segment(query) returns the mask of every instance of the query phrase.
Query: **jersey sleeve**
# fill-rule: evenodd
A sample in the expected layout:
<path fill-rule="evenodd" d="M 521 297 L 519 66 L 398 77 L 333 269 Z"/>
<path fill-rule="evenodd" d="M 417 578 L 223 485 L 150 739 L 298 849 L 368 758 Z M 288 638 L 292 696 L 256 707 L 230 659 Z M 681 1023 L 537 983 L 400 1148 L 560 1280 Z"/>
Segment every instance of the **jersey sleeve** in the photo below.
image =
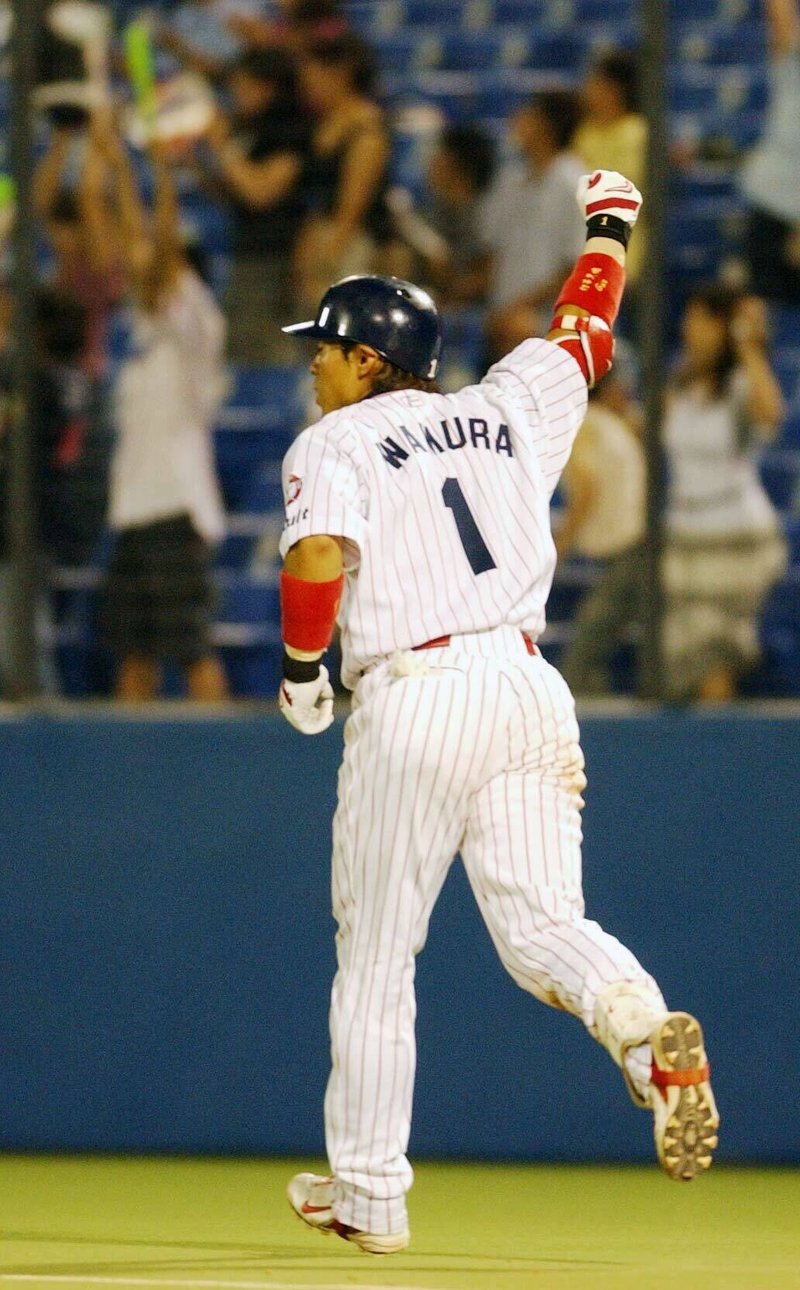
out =
<path fill-rule="evenodd" d="M 525 341 L 491 367 L 482 383 L 487 393 L 511 399 L 528 422 L 551 496 L 570 454 L 572 446 L 585 414 L 587 403 L 587 388 L 585 379 L 577 362 L 567 351 L 548 341 L 532 338 Z"/>
<path fill-rule="evenodd" d="M 279 547 L 282 558 L 296 542 L 305 537 L 323 534 L 345 538 L 345 569 L 357 567 L 367 527 L 365 494 L 356 461 L 354 440 L 341 421 L 327 418 L 302 432 L 284 457 L 282 474 L 285 520 Z"/>

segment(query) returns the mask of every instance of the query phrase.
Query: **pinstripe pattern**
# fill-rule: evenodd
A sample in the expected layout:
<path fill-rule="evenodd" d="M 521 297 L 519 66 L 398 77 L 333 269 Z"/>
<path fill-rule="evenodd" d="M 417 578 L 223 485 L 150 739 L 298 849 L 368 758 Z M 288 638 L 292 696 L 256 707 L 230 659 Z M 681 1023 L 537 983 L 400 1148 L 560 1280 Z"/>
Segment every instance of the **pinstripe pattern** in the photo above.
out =
<path fill-rule="evenodd" d="M 333 889 L 338 965 L 331 1004 L 332 1069 L 325 1105 L 327 1147 L 339 1188 L 337 1215 L 345 1223 L 372 1232 L 402 1231 L 407 1224 L 405 1197 L 413 1176 L 405 1154 L 409 1136 L 415 1060 L 414 958 L 424 944 L 430 915 L 456 852 L 460 849 L 471 886 L 502 961 L 518 984 L 541 1000 L 580 1016 L 592 1031 L 596 997 L 615 981 L 650 979 L 628 950 L 584 916 L 580 864 L 583 764 L 571 696 L 559 674 L 540 657 L 529 657 L 519 632 L 508 628 L 454 639 L 448 647 L 427 651 L 428 675 L 397 678 L 388 662 L 373 670 L 360 683 L 345 731 L 345 752 L 339 778 L 339 803 L 334 822 Z"/>
<path fill-rule="evenodd" d="M 405 1197 L 413 1178 L 407 1157 L 415 1068 L 415 958 L 426 938 L 430 915 L 454 857 L 460 850 L 472 889 L 501 960 L 519 985 L 539 999 L 579 1016 L 594 1035 L 596 998 L 619 981 L 642 981 L 658 990 L 629 951 L 584 915 L 581 878 L 581 795 L 585 781 L 572 698 L 561 676 L 540 657 L 528 655 L 521 628 L 534 640 L 541 630 L 556 557 L 549 527 L 549 501 L 585 410 L 586 388 L 575 360 L 548 342 L 529 340 L 488 372 L 483 382 L 449 397 L 410 391 L 381 396 L 330 415 L 300 436 L 283 465 L 287 523 L 281 546 L 283 555 L 300 538 L 321 532 L 345 537 L 346 591 L 340 612 L 344 682 L 355 691 L 347 725 L 333 830 L 332 895 L 337 926 L 337 969 L 330 1008 L 332 1070 L 325 1101 L 326 1144 L 335 1181 L 334 1213 L 346 1225 L 375 1234 L 403 1232 L 407 1226 Z M 455 496 L 491 558 L 475 565 L 451 500 Z M 412 647 L 449 634 L 450 645 L 412 654 Z"/>
<path fill-rule="evenodd" d="M 585 411 L 586 387 L 576 362 L 556 345 L 530 339 L 492 369 L 483 381 L 454 395 L 430 396 L 414 390 L 385 395 L 330 414 L 298 437 L 285 459 L 286 526 L 281 542 L 282 555 L 301 537 L 325 532 L 347 538 L 346 566 L 351 572 L 341 614 L 344 683 L 352 689 L 362 671 L 394 652 L 453 631 L 482 631 L 510 622 L 536 638 L 545 626 L 545 605 L 556 563 L 549 522 L 549 501 Z M 476 578 L 452 515 L 443 502 L 442 489 L 447 478 L 456 480 L 496 567 Z M 391 443 L 406 454 L 397 468 L 388 463 L 380 446 Z M 439 448 L 424 447 L 426 431 Z M 449 442 L 467 441 L 461 448 L 448 447 Z"/>

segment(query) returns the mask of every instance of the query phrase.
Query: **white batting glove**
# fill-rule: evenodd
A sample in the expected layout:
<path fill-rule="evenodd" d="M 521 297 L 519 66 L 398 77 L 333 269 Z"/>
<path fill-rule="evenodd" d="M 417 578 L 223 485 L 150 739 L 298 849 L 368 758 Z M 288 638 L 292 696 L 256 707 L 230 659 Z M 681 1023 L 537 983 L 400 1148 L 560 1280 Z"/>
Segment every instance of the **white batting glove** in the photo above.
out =
<path fill-rule="evenodd" d="M 596 170 L 579 178 L 576 196 L 577 202 L 587 221 L 599 216 L 611 216 L 621 220 L 632 228 L 636 223 L 642 203 L 642 195 L 632 182 L 616 171 Z"/>
<path fill-rule="evenodd" d="M 292 726 L 303 734 L 314 735 L 323 732 L 332 724 L 334 717 L 333 712 L 334 692 L 329 680 L 329 673 L 325 666 L 321 665 L 318 677 L 314 681 L 294 682 L 283 679 L 280 689 L 278 701 L 281 712 Z"/>

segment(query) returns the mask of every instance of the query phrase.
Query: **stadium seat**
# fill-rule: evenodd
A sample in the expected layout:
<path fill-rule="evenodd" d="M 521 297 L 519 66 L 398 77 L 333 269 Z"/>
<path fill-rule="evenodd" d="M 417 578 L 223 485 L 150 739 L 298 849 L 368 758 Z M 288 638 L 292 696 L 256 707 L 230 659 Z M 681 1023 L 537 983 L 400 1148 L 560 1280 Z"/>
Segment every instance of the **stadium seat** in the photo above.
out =
<path fill-rule="evenodd" d="M 641 5 L 631 0 L 347 0 L 348 17 L 378 51 L 384 99 L 393 113 L 392 180 L 419 195 L 431 146 L 444 119 L 488 122 L 505 141 L 508 117 L 535 92 L 556 84 L 570 89 L 580 84 L 589 57 L 602 46 L 630 47 L 641 38 Z M 668 81 L 671 137 L 691 143 L 703 160 L 670 177 L 668 220 L 668 270 L 675 321 L 687 292 L 740 250 L 742 211 L 735 163 L 760 135 L 768 87 L 763 0 L 667 0 L 671 47 Z M 279 682 L 280 656 L 276 578 L 278 539 L 282 524 L 280 461 L 306 416 L 307 377 L 298 369 L 238 369 L 215 431 L 215 444 L 228 512 L 228 532 L 216 556 L 221 598 L 214 632 L 235 694 L 272 698 Z M 800 505 L 800 310 L 772 308 L 772 353 L 787 403 L 787 420 L 778 443 L 762 453 L 759 466 L 767 489 L 784 518 Z M 793 565 L 770 599 L 762 623 L 766 661 L 753 680 L 754 693 L 800 694 L 800 519 L 786 521 Z M 111 683 L 111 664 L 97 643 L 97 592 L 91 578 L 59 589 L 58 649 L 66 684 L 78 693 L 106 693 Z M 221 285 L 230 250 L 226 211 L 211 204 L 188 173 L 180 177 L 182 211 L 211 260 L 215 286 Z M 481 373 L 483 362 L 482 316 L 476 309 L 446 315 L 443 379 L 449 389 Z M 570 638 L 574 608 L 591 581 L 592 569 L 586 562 L 570 561 L 556 572 L 544 652 L 556 662 Z M 615 665 L 615 687 L 630 689 L 632 656 L 627 646 Z M 122 317 L 113 330 L 113 359 L 125 356 L 125 323 Z M 116 16 L 131 15 L 139 6 L 132 0 L 117 0 Z M 0 120 L 8 86 L 0 81 Z"/>
<path fill-rule="evenodd" d="M 774 506 L 780 511 L 788 511 L 800 503 L 800 452 L 783 449 L 767 449 L 762 452 L 759 464 L 760 475 L 764 486 Z"/>
<path fill-rule="evenodd" d="M 280 607 L 276 577 L 265 580 L 242 574 L 228 573 L 219 575 L 220 602 L 212 635 L 213 642 L 220 651 L 233 696 L 274 697 L 280 684 L 282 649 L 280 630 Z"/>
<path fill-rule="evenodd" d="M 713 164 L 700 160 L 681 170 L 673 172 L 670 178 L 670 201 L 705 200 L 709 198 L 725 198 L 734 203 L 739 203 L 738 189 L 735 174 L 729 165 Z"/>
<path fill-rule="evenodd" d="M 766 55 L 765 36 L 765 26 L 763 21 L 743 21 L 732 24 L 720 22 L 713 23 L 706 21 L 682 23 L 676 32 L 676 52 L 679 59 L 690 64 L 699 62 L 719 67 L 741 64 L 763 63 Z"/>
<path fill-rule="evenodd" d="M 352 0 L 347 6 L 348 16 L 355 29 L 371 40 L 401 30 L 406 22 L 406 7 L 402 0 Z"/>
<path fill-rule="evenodd" d="M 671 133 L 673 140 L 684 141 L 699 151 L 704 159 L 717 164 L 721 162 L 730 166 L 738 161 L 742 152 L 754 144 L 760 136 L 764 114 L 760 111 L 730 111 L 713 108 L 693 111 L 673 111 L 670 115 Z"/>
<path fill-rule="evenodd" d="M 766 104 L 767 88 L 766 68 L 757 61 L 752 64 L 736 64 L 723 69 L 699 63 L 676 62 L 669 71 L 668 88 L 671 107 L 680 112 L 706 112 L 721 111 L 729 113 L 755 111 L 763 111 Z"/>
<path fill-rule="evenodd" d="M 737 23 L 757 19 L 763 19 L 763 0 L 671 0 L 673 13 L 683 21 L 714 21 L 728 23 Z"/>
<path fill-rule="evenodd" d="M 488 73 L 482 78 L 477 100 L 480 119 L 493 118 L 506 119 L 540 90 L 558 87 L 568 89 L 576 87 L 579 78 L 577 69 L 554 68 L 548 71 L 535 68 L 500 68 Z"/>
<path fill-rule="evenodd" d="M 772 362 L 780 383 L 787 405 L 787 411 L 790 419 L 796 419 L 800 414 L 800 343 L 795 347 L 776 347 L 773 342 L 772 356 Z"/>
<path fill-rule="evenodd" d="M 495 27 L 505 24 L 517 25 L 525 22 L 532 30 L 551 26 L 557 20 L 555 16 L 553 0 L 491 0 L 488 6 L 490 23 Z"/>
<path fill-rule="evenodd" d="M 715 277 L 723 257 L 735 254 L 740 246 L 742 215 L 740 206 L 735 198 L 725 195 L 674 200 L 670 203 L 667 219 L 668 258 L 671 265 L 694 275 L 695 279 Z"/>
<path fill-rule="evenodd" d="M 488 68 L 529 65 L 534 58 L 547 56 L 544 50 L 546 42 L 523 29 L 498 29 L 491 31 L 471 32 L 465 31 L 449 32 L 441 37 L 441 49 L 440 66 L 456 70 L 480 70 Z M 563 38 L 557 37 L 558 42 L 563 45 Z"/>
<path fill-rule="evenodd" d="M 793 307 L 788 305 L 770 304 L 770 326 L 773 343 L 776 347 L 800 348 L 800 306 Z"/>
<path fill-rule="evenodd" d="M 795 554 L 795 560 L 786 575 L 773 588 L 762 613 L 760 636 L 764 657 L 756 675 L 749 680 L 748 693 L 766 694 L 779 697 L 800 695 L 800 535 L 796 530 L 800 525 L 796 521 L 794 537 L 789 533 L 790 544 Z"/>
<path fill-rule="evenodd" d="M 384 77 L 385 92 L 394 112 L 410 110 L 411 106 L 435 108 L 448 121 L 460 121 L 480 118 L 483 98 L 481 78 L 468 72 L 435 70 L 413 73 L 406 77 L 399 77 L 393 73 Z"/>
<path fill-rule="evenodd" d="M 234 571 L 219 571 L 218 578 L 219 606 L 216 616 L 217 623 L 242 623 L 258 628 L 264 623 L 277 622 L 280 612 L 279 592 L 276 577 L 264 578 Z"/>
<path fill-rule="evenodd" d="M 293 368 L 242 368 L 234 370 L 231 394 L 219 414 L 215 435 L 217 465 L 227 508 L 239 511 L 247 506 L 246 498 L 256 476 L 266 463 L 281 461 L 302 422 L 304 411 L 301 398 L 305 377 L 303 371 Z"/>
<path fill-rule="evenodd" d="M 375 38 L 374 45 L 382 66 L 386 68 L 391 68 L 393 75 L 410 73 L 440 66 L 442 61 L 442 41 L 438 31 L 426 32 L 414 30 L 407 30 Z"/>

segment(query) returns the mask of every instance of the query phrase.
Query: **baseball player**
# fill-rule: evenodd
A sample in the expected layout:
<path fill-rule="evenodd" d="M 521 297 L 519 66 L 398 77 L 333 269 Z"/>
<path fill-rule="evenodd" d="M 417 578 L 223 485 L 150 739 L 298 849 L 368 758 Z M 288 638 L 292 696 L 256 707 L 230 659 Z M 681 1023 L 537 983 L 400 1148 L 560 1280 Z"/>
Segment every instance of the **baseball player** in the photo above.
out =
<path fill-rule="evenodd" d="M 338 963 L 331 1003 L 332 1070 L 324 1104 L 330 1177 L 300 1173 L 288 1184 L 289 1203 L 306 1223 L 377 1255 L 400 1251 L 409 1244 L 406 1198 L 413 1176 L 407 1157 L 415 1066 L 414 966 L 438 894 L 457 851 L 501 960 L 518 984 L 542 1001 L 578 1016 L 621 1068 L 634 1101 L 652 1111 L 658 1159 L 672 1179 L 690 1179 L 710 1165 L 718 1123 L 700 1023 L 686 1012 L 669 1012 L 657 984 L 621 943 L 584 916 L 581 875 L 581 795 L 586 783 L 572 696 L 561 676 L 537 650 L 556 558 L 549 525 L 549 502 L 584 415 L 588 388 L 612 366 L 613 328 L 624 286 L 625 249 L 642 201 L 638 190 L 618 173 L 598 171 L 581 179 L 577 196 L 588 224 L 586 247 L 558 297 L 548 339 L 528 339 L 492 367 L 480 383 L 446 396 L 435 385 L 441 345 L 440 319 L 430 297 L 410 283 L 383 277 L 347 277 L 325 292 L 316 319 L 284 329 L 318 342 L 311 369 L 323 418 L 298 437 L 283 463 L 286 513 L 281 581 L 284 676 L 279 701 L 284 716 L 302 733 L 319 734 L 333 721 L 333 693 L 322 658 L 337 620 L 341 629 L 343 683 L 353 691 L 333 829 L 333 893 Z"/>

